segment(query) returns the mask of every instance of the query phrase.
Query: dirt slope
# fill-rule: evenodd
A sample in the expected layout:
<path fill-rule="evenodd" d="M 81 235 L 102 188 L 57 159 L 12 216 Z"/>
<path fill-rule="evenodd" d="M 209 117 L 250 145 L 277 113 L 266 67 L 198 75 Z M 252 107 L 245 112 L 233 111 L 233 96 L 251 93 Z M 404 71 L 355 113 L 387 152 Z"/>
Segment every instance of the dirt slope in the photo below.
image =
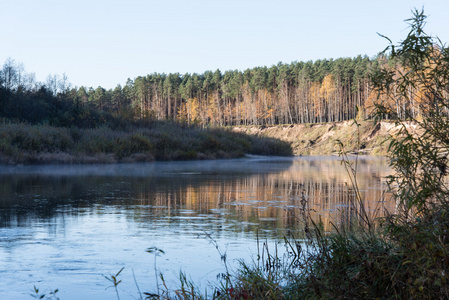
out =
<path fill-rule="evenodd" d="M 335 154 L 340 150 L 339 141 L 345 147 L 346 151 L 350 152 L 375 155 L 386 155 L 388 146 L 388 137 L 397 133 L 400 129 L 393 122 L 381 121 L 383 122 L 365 121 L 359 122 L 359 127 L 352 121 L 346 121 L 344 122 L 314 124 L 282 125 L 272 126 L 242 126 L 234 127 L 233 130 L 235 131 L 275 138 L 290 142 L 294 150 L 294 155 L 302 155 Z"/>

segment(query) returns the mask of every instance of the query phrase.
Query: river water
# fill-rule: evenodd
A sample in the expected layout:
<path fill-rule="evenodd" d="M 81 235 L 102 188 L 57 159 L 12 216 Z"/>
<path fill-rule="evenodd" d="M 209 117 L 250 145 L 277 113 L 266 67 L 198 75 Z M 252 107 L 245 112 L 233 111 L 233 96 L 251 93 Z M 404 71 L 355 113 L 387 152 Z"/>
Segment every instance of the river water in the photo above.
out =
<path fill-rule="evenodd" d="M 338 224 L 348 219 L 350 203 L 354 198 L 349 176 L 338 157 L 248 157 L 243 159 L 187 162 L 166 162 L 106 165 L 61 165 L 0 167 L 0 299 L 31 299 L 34 285 L 46 295 L 59 288 L 57 295 L 62 299 L 115 299 L 115 292 L 107 278 L 124 268 L 117 279 L 122 280 L 118 287 L 121 299 L 137 299 L 139 294 L 137 284 L 141 292 L 155 292 L 157 284 L 155 269 L 163 274 L 169 286 L 177 286 L 179 271 L 183 271 L 199 286 L 204 289 L 225 270 L 221 255 L 226 253 L 228 266 L 234 270 L 240 258 L 250 263 L 258 253 L 256 240 L 267 242 L 273 248 L 287 233 L 302 238 L 302 225 L 300 221 L 301 203 L 307 203 L 313 218 L 322 220 L 326 230 L 331 230 L 331 223 Z M 386 159 L 367 157 L 357 160 L 357 175 L 358 185 L 371 212 L 381 212 L 384 205 L 385 177 L 391 173 Z M 146 252 L 149 248 L 160 249 L 157 254 Z"/>

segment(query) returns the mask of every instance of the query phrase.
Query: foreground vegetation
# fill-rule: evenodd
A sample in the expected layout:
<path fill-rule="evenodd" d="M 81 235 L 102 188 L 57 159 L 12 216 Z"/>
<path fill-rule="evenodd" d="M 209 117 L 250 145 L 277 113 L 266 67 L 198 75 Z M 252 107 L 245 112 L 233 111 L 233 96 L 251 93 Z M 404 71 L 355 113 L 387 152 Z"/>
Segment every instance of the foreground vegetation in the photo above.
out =
<path fill-rule="evenodd" d="M 289 143 L 272 138 L 257 137 L 222 129 L 203 129 L 166 122 L 153 122 L 143 127 L 130 126 L 114 130 L 106 126 L 97 128 L 57 127 L 46 125 L 32 125 L 21 123 L 6 123 L 0 124 L 0 163 L 12 164 L 49 163 L 102 163 L 125 162 L 140 162 L 158 160 L 184 160 L 240 157 L 246 154 L 273 155 L 291 155 L 292 151 Z"/>

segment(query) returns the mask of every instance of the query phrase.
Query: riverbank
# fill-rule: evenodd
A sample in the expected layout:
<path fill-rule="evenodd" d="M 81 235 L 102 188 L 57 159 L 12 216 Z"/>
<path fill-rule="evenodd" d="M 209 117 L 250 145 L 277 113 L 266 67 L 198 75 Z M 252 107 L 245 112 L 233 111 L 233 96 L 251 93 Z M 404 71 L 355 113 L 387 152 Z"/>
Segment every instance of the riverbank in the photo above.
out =
<path fill-rule="evenodd" d="M 185 126 L 169 122 L 156 122 L 148 127 L 130 127 L 119 129 L 112 129 L 106 126 L 92 129 L 82 129 L 75 127 L 56 127 L 45 125 L 29 125 L 22 123 L 8 123 L 0 124 L 0 164 L 35 164 L 58 163 L 69 164 L 165 161 L 170 160 L 193 160 L 242 157 L 247 154 L 287 156 L 292 155 L 326 155 L 335 154 L 340 151 L 339 140 L 348 152 L 373 155 L 386 155 L 388 146 L 385 142 L 392 134 L 396 134 L 400 129 L 392 122 L 361 121 L 356 125 L 354 121 L 332 123 L 262 126 L 238 126 L 230 128 L 222 128 L 204 129 Z"/>
<path fill-rule="evenodd" d="M 346 151 L 354 153 L 376 155 L 387 155 L 388 143 L 384 143 L 392 134 L 396 134 L 399 130 L 395 123 L 387 121 L 376 122 L 372 120 L 358 122 L 358 127 L 354 121 L 348 121 L 329 123 L 264 126 L 240 126 L 232 128 L 236 132 L 243 133 L 261 137 L 275 138 L 290 143 L 292 147 L 294 155 L 322 155 L 335 154 L 339 152 L 340 148 L 337 141 L 341 142 Z"/>
<path fill-rule="evenodd" d="M 228 129 L 204 129 L 184 126 L 169 122 L 154 122 L 151 126 L 143 127 L 136 127 L 132 126 L 120 129 L 112 129 L 108 127 L 104 127 L 89 129 L 82 129 L 75 127 L 56 127 L 45 125 L 30 125 L 22 123 L 8 123 L 0 124 L 0 164 L 35 164 L 58 163 L 68 164 L 81 163 L 106 163 L 129 162 L 141 162 L 173 160 L 193 160 L 242 157 L 246 154 L 271 155 L 287 156 L 292 155 L 290 144 L 270 137 L 256 136 L 235 132 Z"/>

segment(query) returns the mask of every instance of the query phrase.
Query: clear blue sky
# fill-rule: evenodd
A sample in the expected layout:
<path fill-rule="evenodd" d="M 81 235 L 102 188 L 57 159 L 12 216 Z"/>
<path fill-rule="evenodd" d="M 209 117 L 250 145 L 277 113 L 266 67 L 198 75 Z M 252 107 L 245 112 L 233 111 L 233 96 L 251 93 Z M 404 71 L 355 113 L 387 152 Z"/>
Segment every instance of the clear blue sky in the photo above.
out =
<path fill-rule="evenodd" d="M 439 36 L 443 42 L 449 42 L 449 0 L 369 0 L 307 0 L 157 0 L 0 0 L 0 64 L 10 57 L 23 64 L 27 72 L 34 72 L 39 81 L 44 81 L 49 74 L 66 74 L 72 85 L 112 88 L 138 76 L 153 73 L 202 73 L 207 70 L 241 70 L 258 66 L 270 66 L 279 62 L 305 61 L 327 58 L 352 57 L 362 54 L 372 57 L 387 46 L 387 42 L 378 36 L 376 32 L 386 35 L 396 42 L 404 38 L 408 31 L 404 19 L 411 17 L 411 9 L 423 7 L 428 17 L 427 32 Z"/>

